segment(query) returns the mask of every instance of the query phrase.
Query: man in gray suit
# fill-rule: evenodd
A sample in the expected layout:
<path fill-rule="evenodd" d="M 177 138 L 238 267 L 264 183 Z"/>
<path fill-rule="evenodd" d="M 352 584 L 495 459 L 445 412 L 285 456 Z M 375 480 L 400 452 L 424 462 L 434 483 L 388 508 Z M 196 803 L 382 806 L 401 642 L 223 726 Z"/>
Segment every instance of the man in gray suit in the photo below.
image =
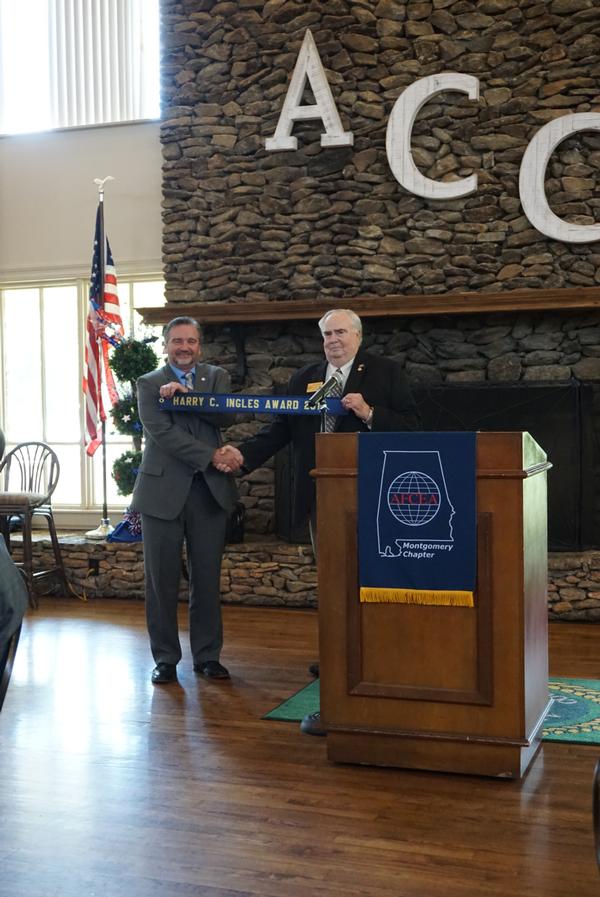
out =
<path fill-rule="evenodd" d="M 152 653 L 156 664 L 151 678 L 154 685 L 176 681 L 176 666 L 181 658 L 177 616 L 182 547 L 185 539 L 189 577 L 189 628 L 194 670 L 209 679 L 227 679 L 230 673 L 219 662 L 223 638 L 220 599 L 220 573 L 227 517 L 236 500 L 236 490 L 232 478 L 214 467 L 216 462 L 226 462 L 228 450 L 223 449 L 219 426 L 230 419 L 217 413 L 190 413 L 159 410 L 159 396 L 170 398 L 177 391 L 222 393 L 230 390 L 229 374 L 222 368 L 200 362 L 201 336 L 198 323 L 190 317 L 176 317 L 165 328 L 164 335 L 168 364 L 139 378 L 137 388 L 139 414 L 144 428 L 145 447 L 133 494 L 132 507 L 141 513 L 146 585 L 146 615 Z"/>

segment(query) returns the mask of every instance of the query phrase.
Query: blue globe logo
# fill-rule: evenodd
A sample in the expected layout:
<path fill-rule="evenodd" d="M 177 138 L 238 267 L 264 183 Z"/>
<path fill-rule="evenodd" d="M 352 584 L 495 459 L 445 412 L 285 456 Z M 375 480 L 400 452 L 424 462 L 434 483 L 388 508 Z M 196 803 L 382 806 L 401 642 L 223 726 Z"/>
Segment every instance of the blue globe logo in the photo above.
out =
<path fill-rule="evenodd" d="M 388 506 L 393 516 L 400 522 L 409 526 L 421 526 L 432 521 L 438 512 L 440 505 L 440 491 L 436 482 L 429 475 L 416 471 L 407 471 L 394 479 L 388 490 L 387 497 Z"/>

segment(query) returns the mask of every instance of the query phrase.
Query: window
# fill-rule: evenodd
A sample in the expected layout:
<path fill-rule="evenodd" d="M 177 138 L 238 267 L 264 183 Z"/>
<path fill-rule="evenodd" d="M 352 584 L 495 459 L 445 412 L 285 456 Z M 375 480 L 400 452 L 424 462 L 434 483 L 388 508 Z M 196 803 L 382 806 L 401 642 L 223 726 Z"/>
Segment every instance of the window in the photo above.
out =
<path fill-rule="evenodd" d="M 7 442 L 7 451 L 20 441 L 38 440 L 46 442 L 58 453 L 61 469 L 59 482 L 53 498 L 53 505 L 59 524 L 66 526 L 84 526 L 96 522 L 102 507 L 103 497 L 101 447 L 91 459 L 85 453 L 83 442 L 83 396 L 82 391 L 84 330 L 88 304 L 88 283 L 82 279 L 60 284 L 44 284 L 0 290 L 0 418 Z M 137 308 L 164 305 L 164 282 L 160 279 L 124 278 L 118 282 L 119 301 L 126 334 L 141 339 L 156 337 L 155 350 L 160 359 L 162 349 L 161 328 L 145 326 Z M 107 405 L 107 499 L 109 507 L 118 512 L 128 504 L 129 499 L 118 494 L 110 472 L 115 458 L 132 447 L 131 438 L 115 433 Z"/>
<path fill-rule="evenodd" d="M 0 0 L 0 133 L 10 134 L 58 128 L 159 118 L 159 0 Z"/>

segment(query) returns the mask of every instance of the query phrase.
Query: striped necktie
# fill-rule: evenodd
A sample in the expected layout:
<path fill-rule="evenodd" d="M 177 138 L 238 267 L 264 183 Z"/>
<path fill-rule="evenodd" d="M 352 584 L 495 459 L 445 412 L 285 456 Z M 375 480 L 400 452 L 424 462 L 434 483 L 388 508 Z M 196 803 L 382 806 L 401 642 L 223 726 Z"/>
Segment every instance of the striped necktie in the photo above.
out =
<path fill-rule="evenodd" d="M 342 379 L 343 375 L 341 370 L 339 367 L 334 373 L 339 377 L 338 381 L 329 394 L 328 398 L 339 398 L 342 394 Z M 325 432 L 329 433 L 334 431 L 338 415 L 327 413 L 325 416 Z"/>
<path fill-rule="evenodd" d="M 189 390 L 194 391 L 194 372 L 191 370 L 183 374 L 183 378 L 185 385 Z"/>

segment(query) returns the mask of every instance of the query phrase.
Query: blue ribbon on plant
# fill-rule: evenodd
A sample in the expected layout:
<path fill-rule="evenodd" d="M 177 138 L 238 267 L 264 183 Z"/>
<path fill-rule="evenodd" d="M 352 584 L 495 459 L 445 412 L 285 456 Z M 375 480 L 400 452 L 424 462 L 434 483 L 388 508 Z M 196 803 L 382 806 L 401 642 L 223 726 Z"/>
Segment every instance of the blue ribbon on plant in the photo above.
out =
<path fill-rule="evenodd" d="M 140 535 L 142 530 L 141 523 L 141 517 L 140 513 L 132 510 L 128 507 L 124 513 L 124 522 L 127 524 L 130 531 L 133 535 Z"/>

